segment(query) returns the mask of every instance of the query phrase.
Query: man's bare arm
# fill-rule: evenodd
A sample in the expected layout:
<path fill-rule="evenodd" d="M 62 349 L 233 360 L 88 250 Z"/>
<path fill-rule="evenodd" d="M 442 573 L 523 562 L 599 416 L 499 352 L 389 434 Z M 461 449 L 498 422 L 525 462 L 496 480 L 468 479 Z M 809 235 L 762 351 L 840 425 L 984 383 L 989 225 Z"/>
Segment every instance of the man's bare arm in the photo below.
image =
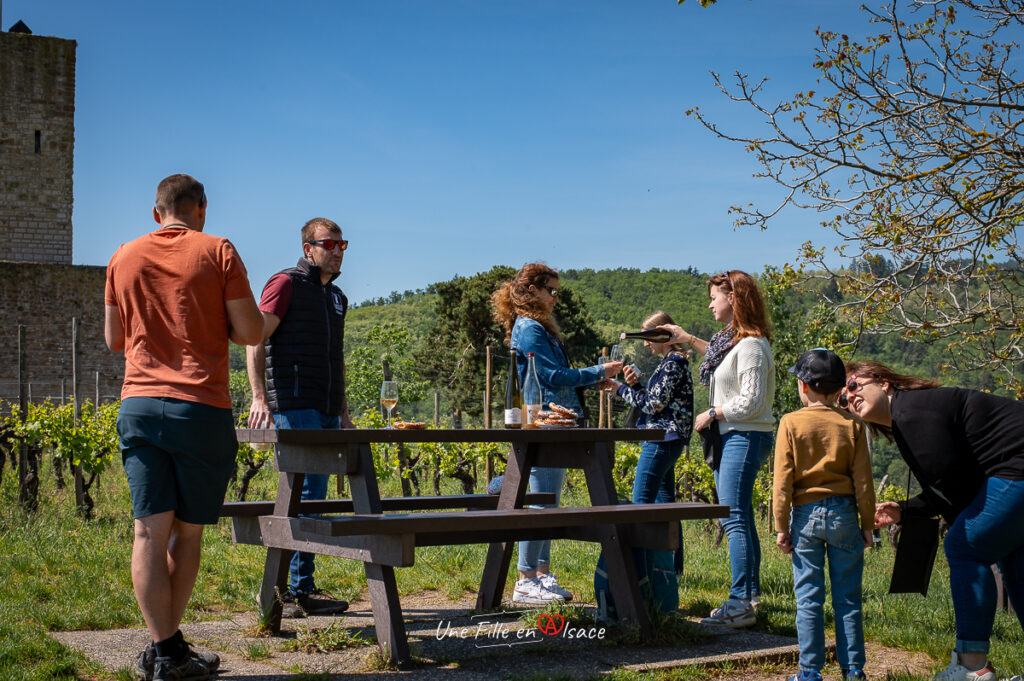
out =
<path fill-rule="evenodd" d="M 235 299 L 225 302 L 229 323 L 229 339 L 239 345 L 249 345 L 259 343 L 264 339 L 264 320 L 263 315 L 258 308 L 255 299 L 251 297 Z"/>
<path fill-rule="evenodd" d="M 105 310 L 104 331 L 106 344 L 111 351 L 116 353 L 124 350 L 125 346 L 125 330 L 120 315 L 119 310 L 117 306 L 105 305 Z"/>

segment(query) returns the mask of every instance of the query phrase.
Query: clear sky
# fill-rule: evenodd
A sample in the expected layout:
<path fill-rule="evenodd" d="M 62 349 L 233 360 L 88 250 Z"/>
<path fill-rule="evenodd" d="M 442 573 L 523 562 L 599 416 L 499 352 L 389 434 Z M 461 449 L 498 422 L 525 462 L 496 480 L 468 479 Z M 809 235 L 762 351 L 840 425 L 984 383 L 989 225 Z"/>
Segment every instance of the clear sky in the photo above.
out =
<path fill-rule="evenodd" d="M 231 238 L 243 256 L 256 294 L 271 273 L 294 264 L 300 253 L 299 227 L 310 217 L 325 216 L 339 223 L 350 243 L 339 283 L 355 302 L 507 264 L 541 260 L 558 269 L 633 267 L 761 270 L 765 263 L 793 262 L 798 245 L 809 239 L 833 243 L 815 215 L 790 213 L 767 232 L 734 229 L 727 208 L 735 203 L 769 203 L 780 191 L 767 181 L 753 179 L 757 164 L 740 146 L 716 139 L 683 112 L 696 104 L 726 123 L 756 131 L 756 121 L 715 89 L 709 71 L 772 76 L 770 90 L 780 98 L 814 86 L 815 27 L 849 30 L 866 26 L 856 3 L 834 0 L 725 0 L 705 10 L 694 0 L 539 0 L 295 1 L 1 0 L 3 29 L 22 19 L 36 34 L 77 39 L 74 263 L 104 265 L 119 244 L 155 227 L 150 215 L 156 183 L 166 175 L 185 171 L 205 183 L 210 200 L 206 231 Z"/>

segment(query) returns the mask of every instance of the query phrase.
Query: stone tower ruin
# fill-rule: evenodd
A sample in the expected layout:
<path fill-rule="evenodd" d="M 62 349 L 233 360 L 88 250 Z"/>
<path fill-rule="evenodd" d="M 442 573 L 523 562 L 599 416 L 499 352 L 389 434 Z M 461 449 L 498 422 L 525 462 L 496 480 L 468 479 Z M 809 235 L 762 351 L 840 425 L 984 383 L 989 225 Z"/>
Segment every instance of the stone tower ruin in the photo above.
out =
<path fill-rule="evenodd" d="M 74 40 L 33 35 L 20 20 L 9 32 L 0 32 L 0 261 L 27 262 L 70 265 L 72 261 L 72 230 L 76 44 Z"/>

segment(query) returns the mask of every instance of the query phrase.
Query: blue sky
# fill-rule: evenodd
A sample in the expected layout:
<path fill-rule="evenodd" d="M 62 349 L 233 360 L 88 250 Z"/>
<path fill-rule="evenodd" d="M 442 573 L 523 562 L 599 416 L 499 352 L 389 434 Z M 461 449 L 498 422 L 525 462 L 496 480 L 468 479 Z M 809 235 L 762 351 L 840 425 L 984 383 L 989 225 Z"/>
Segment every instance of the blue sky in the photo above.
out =
<path fill-rule="evenodd" d="M 103 265 L 118 245 L 154 227 L 150 214 L 156 182 L 168 174 L 187 171 L 206 184 L 210 202 L 206 231 L 231 238 L 244 258 L 256 294 L 271 273 L 294 264 L 300 253 L 298 229 L 309 217 L 324 216 L 338 221 L 351 243 L 339 282 L 355 302 L 507 264 L 541 260 L 558 269 L 636 267 L 761 270 L 765 264 L 793 261 L 798 245 L 809 239 L 833 243 L 814 215 L 791 212 L 766 232 L 734 229 L 727 208 L 737 203 L 769 204 L 780 192 L 773 184 L 751 177 L 758 167 L 742 148 L 715 138 L 683 112 L 696 105 L 737 130 L 755 131 L 758 122 L 715 90 L 709 71 L 772 76 L 769 91 L 782 98 L 813 86 L 814 28 L 864 29 L 857 3 L 816 0 L 726 0 L 706 10 L 693 0 L 679 7 L 674 0 L 276 2 L 3 0 L 3 29 L 22 19 L 36 34 L 77 39 L 74 263 Z"/>

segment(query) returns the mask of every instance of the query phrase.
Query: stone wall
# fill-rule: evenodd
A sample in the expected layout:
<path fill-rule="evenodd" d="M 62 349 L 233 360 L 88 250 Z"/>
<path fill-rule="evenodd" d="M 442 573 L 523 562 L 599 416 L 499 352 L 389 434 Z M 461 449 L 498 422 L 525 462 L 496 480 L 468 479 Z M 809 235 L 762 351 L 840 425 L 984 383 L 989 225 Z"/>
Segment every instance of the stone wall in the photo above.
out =
<path fill-rule="evenodd" d="M 72 227 L 76 41 L 18 33 L 0 32 L 0 260 L 69 264 L 72 260 Z"/>
<path fill-rule="evenodd" d="M 16 401 L 18 396 L 18 324 L 25 326 L 26 378 L 31 387 L 33 401 L 41 401 L 47 397 L 59 402 L 62 388 L 69 400 L 72 393 L 72 318 L 78 318 L 77 362 L 79 398 L 93 400 L 96 392 L 96 371 L 100 374 L 100 402 L 119 398 L 124 369 L 123 354 L 113 354 L 106 347 L 103 334 L 105 267 L 0 262 L 0 399 Z"/>

